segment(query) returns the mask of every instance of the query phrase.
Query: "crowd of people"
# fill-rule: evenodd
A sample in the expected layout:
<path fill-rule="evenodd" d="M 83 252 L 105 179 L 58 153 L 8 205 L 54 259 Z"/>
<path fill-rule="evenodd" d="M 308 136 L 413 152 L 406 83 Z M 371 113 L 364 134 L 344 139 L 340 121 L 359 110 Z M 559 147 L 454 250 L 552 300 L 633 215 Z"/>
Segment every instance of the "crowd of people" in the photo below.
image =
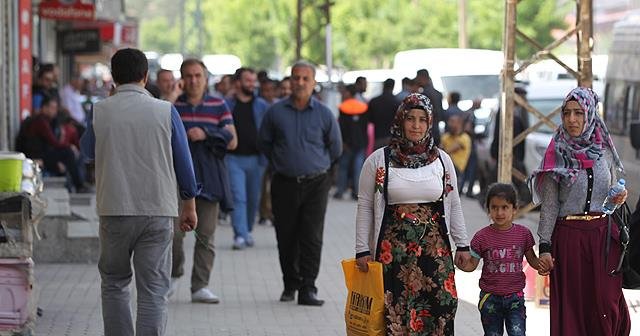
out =
<path fill-rule="evenodd" d="M 34 72 L 34 84 L 32 90 L 32 114 L 21 123 L 19 133 L 16 139 L 16 150 L 23 152 L 26 156 L 39 162 L 43 168 L 44 174 L 48 176 L 68 176 L 67 186 L 70 191 L 77 192 L 91 192 L 92 190 L 86 182 L 88 178 L 83 159 L 79 150 L 79 139 L 84 130 L 85 116 L 90 104 L 86 90 L 86 83 L 74 75 L 64 87 L 59 87 L 59 70 L 54 64 L 38 64 Z"/>
<path fill-rule="evenodd" d="M 474 107 L 466 112 L 458 108 L 459 93 L 448 93 L 448 109 L 443 109 L 442 94 L 433 87 L 427 69 L 419 70 L 414 79 L 405 78 L 399 95 L 393 95 L 394 80 L 385 80 L 382 95 L 366 101 L 366 78 L 358 78 L 354 84 L 341 86 L 342 100 L 337 118 L 315 94 L 315 66 L 303 60 L 293 63 L 290 76 L 278 81 L 248 67 L 239 68 L 233 75 L 222 77 L 209 91 L 207 66 L 198 59 L 183 60 L 178 81 L 169 70 L 158 70 L 156 83 L 148 82 L 148 63 L 142 51 L 122 48 L 110 60 L 115 86 L 110 96 L 83 110 L 65 105 L 52 92 L 50 71 L 40 70 L 34 96 L 35 114 L 24 124 L 19 138 L 26 141 L 32 157 L 42 159 L 46 170 L 70 176 L 71 189 L 81 193 L 86 186 L 79 169 L 91 160 L 95 166 L 96 205 L 100 221 L 100 255 L 101 295 L 105 335 L 165 334 L 168 299 L 185 273 L 184 232 L 196 232 L 190 283 L 192 303 L 220 303 L 220 298 L 208 287 L 216 255 L 215 234 L 221 213 L 229 213 L 234 235 L 228 240 L 235 251 L 254 247 L 253 228 L 255 223 L 271 221 L 275 229 L 283 289 L 278 300 L 306 306 L 323 306 L 316 284 L 323 244 L 324 221 L 330 190 L 335 185 L 334 198 L 341 199 L 346 192 L 357 202 L 355 254 L 357 268 L 364 273 L 372 260 L 383 264 L 385 330 L 387 335 L 452 335 L 458 302 L 454 268 L 473 272 L 483 260 L 478 307 L 486 335 L 502 335 L 505 325 L 508 335 L 525 335 L 523 257 L 542 275 L 551 275 L 551 335 L 585 335 L 597 329 L 599 335 L 629 335 L 629 315 L 620 286 L 621 278 L 610 274 L 611 265 L 621 257 L 620 247 L 612 243 L 602 255 L 607 236 L 616 241 L 617 226 L 610 227 L 600 208 L 617 168 L 623 169 L 605 125 L 596 112 L 598 98 L 590 89 L 578 88 L 569 93 L 562 107 L 562 120 L 542 162 L 531 176 L 533 199 L 542 203 L 539 256 L 535 254 L 533 234 L 525 227 L 514 222 L 520 194 L 512 184 L 492 184 L 484 205 L 492 223 L 468 238 L 460 194 L 473 195 Z M 137 319 L 132 319 L 129 284 L 135 271 L 137 292 Z M 60 94 L 78 102 L 79 81 L 71 81 Z M 616 204 L 625 202 L 626 192 L 613 198 Z M 578 302 L 594 309 L 570 309 Z M 69 119 L 57 123 L 60 110 Z M 368 124 L 373 124 L 373 140 L 367 133 Z M 439 122 L 446 124 L 440 135 Z"/>

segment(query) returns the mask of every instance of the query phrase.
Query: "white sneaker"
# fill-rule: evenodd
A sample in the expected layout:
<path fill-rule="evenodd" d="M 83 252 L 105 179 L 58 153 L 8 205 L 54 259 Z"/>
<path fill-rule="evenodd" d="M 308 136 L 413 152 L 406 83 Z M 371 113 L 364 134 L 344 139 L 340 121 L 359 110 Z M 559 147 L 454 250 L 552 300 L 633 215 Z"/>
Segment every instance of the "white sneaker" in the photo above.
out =
<path fill-rule="evenodd" d="M 251 234 L 248 234 L 247 238 L 245 242 L 247 247 L 253 247 L 255 244 L 255 242 Z"/>
<path fill-rule="evenodd" d="M 191 294 L 191 296 L 192 302 L 197 303 L 206 303 L 215 304 L 219 303 L 220 300 L 218 296 L 213 293 L 207 288 L 203 288 Z"/>
<path fill-rule="evenodd" d="M 235 238 L 233 243 L 232 248 L 235 250 L 242 250 L 246 248 L 247 246 L 247 244 L 244 238 L 239 236 Z"/>
<path fill-rule="evenodd" d="M 170 287 L 169 292 L 168 290 L 167 297 L 169 298 L 173 296 L 177 290 L 178 284 L 178 279 L 180 278 L 171 278 Z"/>

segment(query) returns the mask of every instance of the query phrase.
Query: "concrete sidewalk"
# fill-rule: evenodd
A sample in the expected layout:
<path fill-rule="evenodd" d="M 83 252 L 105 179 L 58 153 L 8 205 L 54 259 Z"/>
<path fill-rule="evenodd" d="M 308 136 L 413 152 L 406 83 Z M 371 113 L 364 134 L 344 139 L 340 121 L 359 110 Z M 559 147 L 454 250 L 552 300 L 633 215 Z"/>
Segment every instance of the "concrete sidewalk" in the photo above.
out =
<path fill-rule="evenodd" d="M 343 315 L 346 294 L 340 260 L 353 256 L 355 210 L 355 201 L 338 201 L 330 199 L 326 220 L 321 272 L 318 279 L 319 297 L 327 301 L 323 307 L 304 307 L 291 303 L 282 303 L 278 301 L 282 288 L 281 276 L 273 227 L 256 226 L 253 233 L 257 244 L 254 248 L 241 251 L 231 250 L 232 232 L 230 225 L 221 225 L 216 233 L 216 246 L 217 254 L 210 288 L 220 296 L 222 302 L 217 305 L 195 304 L 190 303 L 189 281 L 190 272 L 181 279 L 177 293 L 170 299 L 167 335 L 301 335 L 309 336 L 345 335 Z M 76 264 L 40 264 L 36 262 L 36 274 L 40 295 L 39 305 L 43 310 L 43 316 L 38 319 L 36 325 L 36 335 L 102 335 L 102 324 L 99 294 L 100 280 L 96 265 Z M 456 280 L 460 299 L 456 322 L 456 335 L 482 335 L 482 330 L 477 305 L 479 271 L 468 273 L 457 271 Z M 528 303 L 527 329 L 530 335 L 548 335 L 549 318 L 547 309 L 534 307 L 533 303 Z M 470 238 L 476 230 L 488 223 L 488 218 L 476 201 L 463 198 L 463 207 Z M 631 335 L 640 334 L 640 291 L 626 291 L 634 325 Z M 530 227 L 535 231 L 537 212 L 517 221 Z M 190 233 L 185 243 L 187 256 L 192 255 L 194 238 Z M 192 258 L 188 257 L 186 270 L 190 270 Z"/>

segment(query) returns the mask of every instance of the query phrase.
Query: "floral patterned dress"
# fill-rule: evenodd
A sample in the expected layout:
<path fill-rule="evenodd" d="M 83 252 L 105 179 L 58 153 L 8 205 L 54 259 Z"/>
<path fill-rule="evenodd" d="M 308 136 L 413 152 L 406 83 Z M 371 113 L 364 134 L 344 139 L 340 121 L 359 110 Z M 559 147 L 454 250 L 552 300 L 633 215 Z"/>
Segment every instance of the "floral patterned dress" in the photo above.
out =
<path fill-rule="evenodd" d="M 443 230 L 445 221 L 443 200 L 430 203 L 387 205 L 376 259 L 383 264 L 383 272 L 385 295 L 385 322 L 387 335 L 454 335 L 454 319 L 457 307 L 457 296 L 454 278 L 454 264 L 448 238 Z"/>

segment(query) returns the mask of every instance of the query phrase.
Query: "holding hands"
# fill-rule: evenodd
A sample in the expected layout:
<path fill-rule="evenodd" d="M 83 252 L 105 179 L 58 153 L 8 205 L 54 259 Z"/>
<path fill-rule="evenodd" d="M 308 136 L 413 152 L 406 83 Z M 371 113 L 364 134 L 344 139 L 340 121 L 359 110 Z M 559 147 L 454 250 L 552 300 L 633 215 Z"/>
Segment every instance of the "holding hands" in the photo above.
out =
<path fill-rule="evenodd" d="M 464 270 L 464 269 L 472 260 L 471 261 L 471 256 L 469 251 L 456 251 L 455 253 L 454 264 L 459 268 Z"/>
<path fill-rule="evenodd" d="M 538 259 L 538 273 L 543 276 L 549 275 L 554 266 L 554 260 L 551 255 L 550 253 L 542 253 Z"/>

